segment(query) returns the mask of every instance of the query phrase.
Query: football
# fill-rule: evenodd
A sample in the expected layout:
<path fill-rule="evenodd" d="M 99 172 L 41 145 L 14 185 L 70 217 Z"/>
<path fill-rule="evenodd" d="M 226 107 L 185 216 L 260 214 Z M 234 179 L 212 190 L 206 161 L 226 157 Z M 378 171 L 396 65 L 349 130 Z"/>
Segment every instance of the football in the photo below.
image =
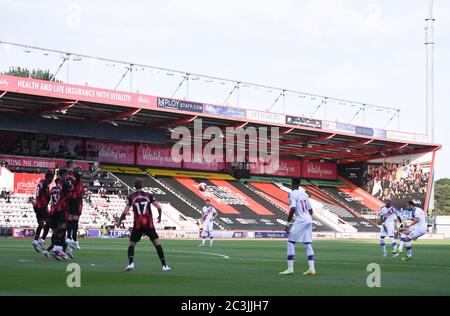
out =
<path fill-rule="evenodd" d="M 199 184 L 198 187 L 201 192 L 203 192 L 207 190 L 207 186 L 206 184 L 202 182 L 202 183 Z"/>

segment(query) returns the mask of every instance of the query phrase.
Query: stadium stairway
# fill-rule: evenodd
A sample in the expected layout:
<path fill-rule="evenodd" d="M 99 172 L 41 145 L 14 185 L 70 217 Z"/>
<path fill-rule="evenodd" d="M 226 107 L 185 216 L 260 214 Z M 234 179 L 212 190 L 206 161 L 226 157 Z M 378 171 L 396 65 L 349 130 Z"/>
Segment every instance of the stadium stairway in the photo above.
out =
<path fill-rule="evenodd" d="M 138 176 L 143 180 L 144 186 L 144 190 L 152 194 L 161 205 L 169 205 L 163 208 L 163 210 L 167 209 L 168 215 L 178 219 L 176 221 L 183 224 L 182 226 L 191 229 L 198 229 L 198 221 L 201 216 L 201 210 L 190 203 L 185 199 L 184 199 L 176 192 L 148 174 L 143 173 Z M 117 173 L 113 173 L 113 176 L 131 188 L 132 188 L 137 175 L 135 174 Z M 175 209 L 180 214 L 174 214 Z"/>
<path fill-rule="evenodd" d="M 305 181 L 305 184 L 300 185 L 307 193 L 312 200 L 320 204 L 323 208 L 339 217 L 344 218 L 351 218 L 356 217 L 344 207 L 340 205 L 328 197 L 319 190 L 315 190 L 309 183 L 310 182 Z M 286 186 L 286 184 L 282 183 L 275 183 L 278 187 L 282 189 L 283 191 L 290 192 L 291 188 Z"/>
<path fill-rule="evenodd" d="M 310 182 L 306 181 L 300 185 L 308 194 L 312 200 L 320 203 L 315 205 L 312 201 L 313 207 L 322 207 L 337 217 L 337 223 L 340 224 L 345 225 L 346 230 L 353 231 L 356 229 L 359 232 L 375 232 L 379 230 L 379 228 L 361 215 L 347 206 L 340 203 L 331 196 L 315 187 Z M 290 188 L 285 183 L 276 183 L 280 188 L 289 193 Z M 353 228 L 349 228 L 350 225 Z"/>
<path fill-rule="evenodd" d="M 346 185 L 346 189 L 350 192 L 355 196 L 359 196 L 360 197 L 360 201 L 369 208 L 375 211 L 377 211 L 381 209 L 384 205 L 383 201 L 382 201 L 375 197 L 370 194 L 370 193 L 359 187 L 350 181 L 346 179 L 339 175 L 337 179 Z"/>
<path fill-rule="evenodd" d="M 356 200 L 352 198 L 346 197 L 345 192 L 341 191 L 340 187 L 346 186 L 341 183 L 337 182 L 332 183 L 330 182 L 325 183 L 324 181 L 318 182 L 311 181 L 311 185 L 307 185 L 303 186 L 307 192 L 312 192 L 315 196 L 319 196 L 333 202 L 333 205 L 339 207 L 340 216 L 348 223 L 358 229 L 358 231 L 367 232 L 374 232 L 380 230 L 372 218 L 366 218 L 363 214 L 367 213 L 367 207 Z M 347 210 L 347 214 L 342 212 Z"/>
<path fill-rule="evenodd" d="M 210 199 L 213 206 L 218 210 L 219 214 L 217 221 L 227 229 L 237 230 L 279 231 L 284 229 L 286 214 L 282 208 L 276 206 L 255 193 L 237 181 L 216 180 L 212 179 L 177 177 L 169 177 L 163 176 L 156 178 L 162 183 L 171 188 L 187 200 L 200 209 L 204 204 L 206 199 Z M 209 187 L 205 192 L 201 192 L 198 188 L 198 184 L 203 182 Z"/>
<path fill-rule="evenodd" d="M 261 204 L 264 204 L 268 207 L 272 206 L 271 210 L 274 210 L 273 207 L 284 212 L 286 216 L 289 212 L 290 208 L 286 201 L 288 199 L 281 200 L 275 199 L 270 195 L 255 189 L 250 186 L 245 184 L 238 181 L 233 181 L 232 184 L 239 190 L 252 198 L 257 201 L 261 201 Z M 326 223 L 318 216 L 313 216 L 313 231 L 336 231 L 336 228 L 333 228 L 333 226 Z"/>
<path fill-rule="evenodd" d="M 329 231 L 344 232 L 355 232 L 358 230 L 348 224 L 338 216 L 330 211 L 320 202 L 312 198 L 310 199 L 314 212 L 313 221 L 315 225 L 319 226 L 321 231 L 325 230 Z M 282 206 L 289 211 L 288 196 L 289 189 L 285 190 L 285 187 L 280 183 L 276 184 L 272 183 L 251 181 L 249 184 L 257 193 L 276 201 L 277 204 Z"/>

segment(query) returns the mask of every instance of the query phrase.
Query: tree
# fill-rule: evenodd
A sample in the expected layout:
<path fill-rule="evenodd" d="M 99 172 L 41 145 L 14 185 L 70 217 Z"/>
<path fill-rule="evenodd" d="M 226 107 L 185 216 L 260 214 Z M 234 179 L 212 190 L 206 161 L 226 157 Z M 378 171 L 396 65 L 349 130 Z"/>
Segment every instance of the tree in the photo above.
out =
<path fill-rule="evenodd" d="M 448 178 L 444 178 L 435 182 L 434 190 L 435 206 L 435 210 L 436 210 L 438 214 L 446 214 L 450 213 L 450 179 Z"/>
<path fill-rule="evenodd" d="M 1 74 L 23 77 L 30 77 L 35 79 L 51 81 L 53 77 L 53 73 L 52 75 L 49 70 L 33 69 L 31 72 L 29 69 L 20 67 L 10 67 L 8 71 Z"/>

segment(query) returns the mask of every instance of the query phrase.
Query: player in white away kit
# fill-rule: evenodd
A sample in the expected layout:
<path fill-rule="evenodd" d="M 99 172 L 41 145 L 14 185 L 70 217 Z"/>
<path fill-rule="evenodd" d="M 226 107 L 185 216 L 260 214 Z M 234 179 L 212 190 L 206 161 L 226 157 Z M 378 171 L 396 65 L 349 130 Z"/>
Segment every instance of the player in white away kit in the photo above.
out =
<path fill-rule="evenodd" d="M 380 233 L 380 244 L 383 254 L 383 256 L 387 256 L 385 241 L 385 237 L 389 237 L 393 248 L 394 257 L 398 257 L 399 255 L 397 251 L 397 245 L 395 237 L 395 221 L 398 220 L 401 224 L 401 218 L 398 213 L 395 207 L 391 205 L 392 201 L 391 197 L 385 197 L 385 206 L 381 208 L 380 213 L 381 228 Z"/>
<path fill-rule="evenodd" d="M 315 275 L 316 273 L 314 265 L 314 252 L 312 246 L 312 217 L 313 211 L 309 201 L 308 195 L 306 194 L 304 190 L 299 188 L 300 180 L 296 178 L 292 180 L 292 191 L 289 195 L 290 212 L 287 219 L 286 232 L 289 233 L 287 245 L 287 261 L 288 269 L 279 273 L 282 275 L 289 275 L 294 273 L 295 242 L 299 242 L 303 243 L 306 252 L 309 268 L 303 275 Z M 289 226 L 295 212 L 296 217 L 291 229 Z"/>
<path fill-rule="evenodd" d="M 202 243 L 198 246 L 205 246 L 206 235 L 207 236 L 209 236 L 210 240 L 210 247 L 212 247 L 213 243 L 213 221 L 216 216 L 217 216 L 217 212 L 215 208 L 210 204 L 210 200 L 208 198 L 205 205 L 202 210 L 202 216 L 201 220 L 202 224 L 202 233 L 201 231 Z"/>
<path fill-rule="evenodd" d="M 412 201 L 408 201 L 407 205 L 407 209 L 412 212 L 412 216 L 413 222 L 409 225 L 405 225 L 403 229 L 400 231 L 401 237 L 404 241 L 405 246 L 407 251 L 407 256 L 401 259 L 405 261 L 412 259 L 412 246 L 411 241 L 415 240 L 427 233 L 427 226 L 426 217 L 424 211 L 420 208 L 415 206 L 415 203 Z"/>

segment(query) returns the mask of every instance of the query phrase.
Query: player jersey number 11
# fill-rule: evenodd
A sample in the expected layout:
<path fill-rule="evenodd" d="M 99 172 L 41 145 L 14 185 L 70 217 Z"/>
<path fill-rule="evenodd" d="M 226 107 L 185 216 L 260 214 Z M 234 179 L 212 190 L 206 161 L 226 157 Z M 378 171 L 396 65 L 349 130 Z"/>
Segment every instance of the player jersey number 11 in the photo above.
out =
<path fill-rule="evenodd" d="M 300 202 L 301 208 L 303 212 L 307 212 L 308 211 L 307 202 L 306 200 L 301 200 Z"/>

